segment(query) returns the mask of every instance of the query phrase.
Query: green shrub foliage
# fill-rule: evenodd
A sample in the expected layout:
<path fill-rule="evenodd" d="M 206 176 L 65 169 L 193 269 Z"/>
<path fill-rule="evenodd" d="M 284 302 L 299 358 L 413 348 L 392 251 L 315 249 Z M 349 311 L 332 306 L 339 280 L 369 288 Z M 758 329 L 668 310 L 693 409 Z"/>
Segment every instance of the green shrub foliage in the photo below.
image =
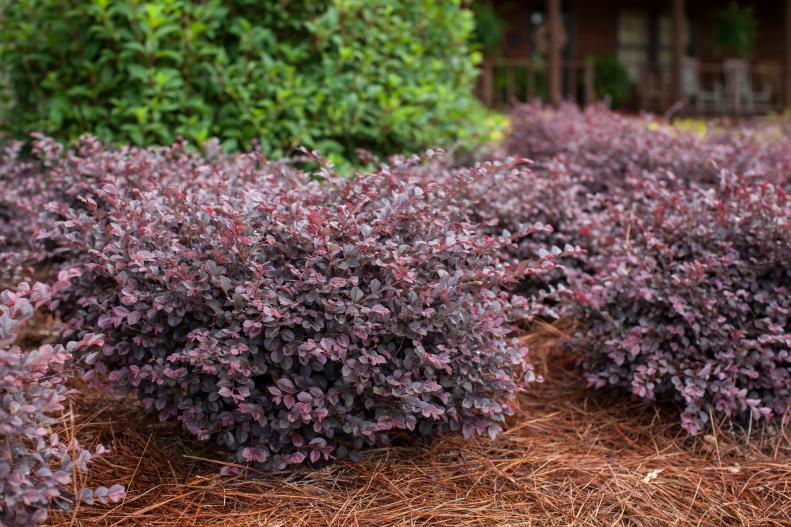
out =
<path fill-rule="evenodd" d="M 474 25 L 470 12 L 457 0 L 273 0 L 264 2 L 249 0 L 157 0 L 146 2 L 130 0 L 22 0 L 6 5 L 1 22 L 3 78 L 9 83 L 4 108 L 6 125 L 20 137 L 37 130 L 64 141 L 88 131 L 105 141 L 142 145 L 171 143 L 179 136 L 198 143 L 217 136 L 227 149 L 245 148 L 258 141 L 265 154 L 278 156 L 300 145 L 320 149 L 325 156 L 350 159 L 356 147 L 384 154 L 471 139 L 475 113 L 483 112 L 471 93 L 476 73 L 468 41 Z"/>
<path fill-rule="evenodd" d="M 612 106 L 617 107 L 629 96 L 632 86 L 632 82 L 629 76 L 629 73 L 624 64 L 613 54 L 608 54 L 595 60 L 594 87 L 597 95 L 601 97 L 610 97 Z"/>

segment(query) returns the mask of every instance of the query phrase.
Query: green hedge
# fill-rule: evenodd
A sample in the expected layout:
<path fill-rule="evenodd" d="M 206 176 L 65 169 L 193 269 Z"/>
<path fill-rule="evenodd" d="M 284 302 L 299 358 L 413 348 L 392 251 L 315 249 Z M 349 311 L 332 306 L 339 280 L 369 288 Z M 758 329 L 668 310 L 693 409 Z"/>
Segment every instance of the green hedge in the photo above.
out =
<path fill-rule="evenodd" d="M 4 128 L 20 136 L 39 130 L 66 141 L 88 131 L 107 141 L 140 144 L 170 144 L 177 135 L 198 143 L 217 136 L 229 150 L 250 146 L 255 140 L 270 155 L 281 155 L 300 145 L 317 148 L 330 157 L 351 158 L 356 147 L 382 154 L 470 140 L 484 111 L 472 96 L 476 58 L 468 43 L 474 25 L 471 13 L 457 0 L 152 0 L 16 0 L 7 4 L 2 17 L 0 61 L 7 84 L 2 119 Z"/>

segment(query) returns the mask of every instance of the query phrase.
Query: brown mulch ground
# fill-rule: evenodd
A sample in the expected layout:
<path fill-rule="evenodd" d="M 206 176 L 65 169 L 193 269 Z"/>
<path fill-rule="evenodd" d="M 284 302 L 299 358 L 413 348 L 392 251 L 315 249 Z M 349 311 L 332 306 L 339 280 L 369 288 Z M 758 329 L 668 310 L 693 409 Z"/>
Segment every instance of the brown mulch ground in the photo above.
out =
<path fill-rule="evenodd" d="M 219 476 L 219 464 L 181 433 L 178 426 L 142 416 L 137 404 L 121 404 L 98 394 L 86 396 L 75 405 L 75 427 L 80 437 L 101 442 L 113 450 L 112 455 L 95 463 L 89 485 L 121 483 L 128 487 L 128 496 L 120 505 L 80 507 L 66 515 L 52 516 L 52 526 L 256 526 L 279 527 L 346 525 L 381 526 L 664 526 L 791 526 L 791 437 L 759 426 L 751 431 L 749 443 L 744 433 L 716 430 L 702 438 L 689 439 L 678 427 L 678 415 L 669 409 L 659 411 L 625 398 L 588 391 L 564 353 L 552 346 L 555 330 L 549 327 L 530 336 L 534 357 L 544 371 L 545 383 L 533 386 L 520 400 L 520 410 L 507 431 L 494 440 L 480 438 L 467 443 L 459 436 L 447 436 L 421 446 L 384 448 L 367 452 L 359 464 L 340 462 L 321 469 L 237 477 Z"/>

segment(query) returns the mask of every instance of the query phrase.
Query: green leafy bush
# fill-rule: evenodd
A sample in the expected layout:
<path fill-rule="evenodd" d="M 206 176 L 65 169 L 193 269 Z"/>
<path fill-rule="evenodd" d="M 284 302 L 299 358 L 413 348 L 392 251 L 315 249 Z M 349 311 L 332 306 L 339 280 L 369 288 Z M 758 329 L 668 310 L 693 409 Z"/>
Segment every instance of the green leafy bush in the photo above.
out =
<path fill-rule="evenodd" d="M 595 60 L 594 71 L 594 86 L 596 93 L 599 97 L 610 97 L 614 107 L 618 107 L 629 95 L 632 87 L 632 83 L 627 69 L 618 59 L 614 54 L 608 54 Z"/>
<path fill-rule="evenodd" d="M 728 6 L 716 11 L 712 37 L 715 51 L 722 55 L 744 58 L 748 57 L 752 52 L 757 33 L 757 23 L 752 6 L 741 6 L 735 2 L 731 2 Z"/>
<path fill-rule="evenodd" d="M 472 96 L 476 58 L 467 44 L 475 22 L 459 0 L 268 0 L 204 0 L 21 0 L 7 4 L 0 20 L 0 59 L 7 86 L 3 119 L 7 128 L 19 137 L 38 130 L 64 141 L 89 132 L 106 141 L 143 145 L 172 143 L 178 135 L 198 144 L 216 135 L 228 150 L 247 148 L 257 141 L 266 154 L 278 156 L 299 145 L 318 149 L 331 158 L 350 158 L 357 147 L 383 154 L 470 139 L 476 133 L 471 123 L 484 111 Z"/>
<path fill-rule="evenodd" d="M 504 37 L 503 35 L 505 26 L 504 22 L 499 16 L 491 2 L 482 1 L 473 3 L 472 8 L 475 20 L 475 28 L 473 34 L 473 39 L 475 43 L 483 49 L 489 51 L 495 50 L 502 45 Z"/>

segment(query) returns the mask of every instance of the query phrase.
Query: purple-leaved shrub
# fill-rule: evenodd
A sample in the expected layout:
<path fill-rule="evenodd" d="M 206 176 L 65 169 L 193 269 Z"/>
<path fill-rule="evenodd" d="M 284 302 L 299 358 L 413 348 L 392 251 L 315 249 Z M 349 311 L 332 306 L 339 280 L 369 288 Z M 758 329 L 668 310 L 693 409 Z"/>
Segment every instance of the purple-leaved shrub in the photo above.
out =
<path fill-rule="evenodd" d="M 76 499 L 87 503 L 117 501 L 124 495 L 124 488 L 119 486 L 78 489 L 78 496 L 73 495 L 72 475 L 74 470 L 86 471 L 92 457 L 107 452 L 100 444 L 93 453 L 84 449 L 72 438 L 65 441 L 51 428 L 59 422 L 67 392 L 64 382 L 64 366 L 69 360 L 72 353 L 95 348 L 101 341 L 96 335 L 86 335 L 82 340 L 65 345 L 42 345 L 32 350 L 23 350 L 14 343 L 18 324 L 31 316 L 35 308 L 49 300 L 50 289 L 39 282 L 32 287 L 23 282 L 14 290 L 5 290 L 0 293 L 0 524 L 11 526 L 28 526 L 46 521 L 49 506 L 65 509 Z"/>
<path fill-rule="evenodd" d="M 511 116 L 512 132 L 504 144 L 507 154 L 531 158 L 530 171 L 483 190 L 481 201 L 475 212 L 483 220 L 493 220 L 498 229 L 539 221 L 552 227 L 552 232 L 527 239 L 516 245 L 513 257 L 524 258 L 536 252 L 543 245 L 578 246 L 585 250 L 587 257 L 570 261 L 562 273 L 546 274 L 523 283 L 532 292 L 538 287 L 563 285 L 568 279 L 593 274 L 605 267 L 609 249 L 628 228 L 618 221 L 639 216 L 651 209 L 653 197 L 659 189 L 684 191 L 692 186 L 716 188 L 725 174 L 734 173 L 751 183 L 770 181 L 789 191 L 788 173 L 791 166 L 791 135 L 777 127 L 758 124 L 744 125 L 710 124 L 705 136 L 672 127 L 650 116 L 636 117 L 615 113 L 599 105 L 582 109 L 569 103 L 554 109 L 535 103 L 517 107 Z M 543 314 L 562 315 L 567 305 L 552 294 L 541 306 Z"/>
<path fill-rule="evenodd" d="M 563 164 L 551 162 L 535 170 L 530 160 L 515 156 L 496 163 L 480 163 L 471 167 L 453 167 L 444 156 L 413 172 L 426 183 L 437 182 L 453 185 L 455 180 L 473 171 L 478 173 L 469 186 L 459 189 L 474 205 L 470 211 L 471 218 L 489 235 L 495 236 L 505 233 L 511 235 L 513 243 L 503 246 L 499 256 L 505 262 L 517 263 L 525 260 L 532 261 L 541 259 L 548 250 L 557 253 L 563 246 L 564 263 L 544 272 L 523 277 L 515 287 L 514 291 L 529 298 L 532 306 L 526 313 L 547 318 L 558 318 L 556 287 L 563 287 L 568 269 L 567 264 L 572 263 L 572 268 L 584 264 L 583 248 L 591 243 L 586 215 L 597 209 L 598 199 L 572 178 Z"/>
<path fill-rule="evenodd" d="M 522 155 L 534 160 L 539 167 L 548 162 L 562 162 L 571 176 L 591 193 L 607 193 L 619 190 L 627 176 L 639 176 L 647 172 L 672 172 L 684 181 L 716 180 L 718 171 L 705 146 L 704 140 L 696 134 L 659 128 L 653 120 L 619 114 L 597 105 L 582 109 L 572 104 L 564 104 L 556 109 L 545 108 L 539 102 L 515 108 L 512 115 L 512 130 L 505 144 L 506 150 L 513 155 Z"/>
<path fill-rule="evenodd" d="M 507 291 L 521 276 L 551 271 L 563 250 L 546 251 L 532 263 L 527 260 L 504 262 L 497 257 L 516 239 L 545 228 L 540 225 L 525 226 L 517 232 L 487 234 L 470 220 L 475 186 L 488 174 L 509 172 L 501 163 L 486 163 L 431 182 L 419 168 L 420 160 L 399 160 L 348 181 L 326 167 L 312 178 L 253 153 L 239 157 L 232 170 L 198 169 L 199 184 L 129 185 L 106 179 L 76 207 L 53 203 L 47 210 L 61 218 L 40 235 L 41 241 L 66 249 L 71 255 L 57 284 L 56 307 L 76 339 L 88 333 L 103 333 L 102 349 L 80 354 L 90 382 L 103 380 L 136 389 L 145 407 L 167 419 L 176 418 L 200 440 L 213 440 L 242 461 L 280 470 L 288 465 L 355 454 L 363 446 L 387 444 L 393 431 L 405 430 L 426 436 L 449 430 L 472 434 L 497 434 L 512 410 L 508 403 L 524 383 L 534 379 L 524 346 L 509 337 L 511 317 L 530 302 Z M 108 150 L 95 156 L 113 156 Z"/>
<path fill-rule="evenodd" d="M 143 189 L 155 186 L 205 186 L 229 178 L 237 178 L 237 189 L 245 188 L 248 183 L 238 180 L 239 171 L 247 173 L 243 165 L 258 162 L 249 156 L 229 156 L 223 153 L 215 141 L 209 142 L 203 152 L 191 151 L 185 142 L 162 148 L 121 147 L 114 149 L 104 149 L 99 141 L 89 136 L 82 136 L 72 148 L 67 149 L 50 138 L 39 134 L 33 134 L 31 156 L 20 156 L 22 144 L 18 142 L 7 143 L 0 151 L 0 267 L 0 283 L 16 283 L 22 278 L 29 278 L 31 268 L 40 269 L 69 260 L 68 250 L 54 243 L 31 244 L 39 230 L 48 228 L 60 218 L 57 207 L 45 212 L 47 204 L 54 203 L 67 208 L 83 208 L 84 200 L 93 199 L 96 189 L 109 181 L 118 186 Z"/>
<path fill-rule="evenodd" d="M 30 244 L 36 224 L 37 210 L 46 198 L 46 187 L 40 164 L 37 159 L 26 159 L 21 156 L 22 142 L 10 142 L 0 147 L 0 284 L 13 282 L 14 275 L 19 273 L 19 267 L 29 252 Z"/>
<path fill-rule="evenodd" d="M 639 214 L 628 202 L 612 207 L 599 217 L 601 233 L 609 231 L 609 248 L 602 249 L 598 273 L 578 283 L 579 314 L 584 324 L 575 344 L 584 351 L 583 365 L 591 385 L 625 387 L 643 399 L 673 399 L 683 403 L 682 426 L 692 434 L 707 427 L 711 416 L 744 419 L 787 415 L 791 401 L 791 276 L 788 265 L 791 254 L 791 208 L 785 191 L 769 183 L 750 183 L 730 175 L 716 188 L 692 188 L 683 192 L 658 185 L 643 187 L 644 197 Z"/>
<path fill-rule="evenodd" d="M 595 105 L 582 109 L 568 102 L 555 109 L 533 103 L 516 107 L 511 116 L 511 132 L 504 146 L 509 155 L 521 155 L 534 160 L 539 167 L 548 160 L 561 160 L 574 178 L 593 192 L 609 192 L 619 187 L 626 176 L 655 177 L 672 174 L 676 185 L 683 187 L 693 184 L 717 185 L 723 169 L 754 181 L 770 181 L 788 190 L 791 165 L 791 133 L 764 125 L 711 123 L 704 137 L 690 131 L 670 126 L 658 119 L 648 116 L 636 117 L 613 112 L 600 105 Z"/>
<path fill-rule="evenodd" d="M 519 165 L 515 167 L 510 163 L 501 164 L 498 171 L 487 174 L 468 190 L 477 202 L 471 213 L 489 234 L 504 232 L 513 233 L 514 243 L 504 247 L 501 257 L 504 261 L 538 260 L 551 247 L 563 248 L 564 256 L 571 257 L 564 260 L 564 265 L 543 273 L 525 276 L 517 285 L 515 291 L 534 300 L 531 313 L 551 319 L 560 317 L 561 308 L 557 294 L 565 285 L 567 275 L 585 268 L 584 252 L 592 247 L 590 215 L 599 209 L 600 197 L 592 194 L 571 176 L 563 164 L 551 161 L 540 167 L 532 167 L 523 160 L 517 159 Z M 531 225 L 542 227 L 527 235 L 518 235 Z M 444 177 L 455 177 L 452 170 Z M 429 174 L 428 178 L 438 178 L 436 174 Z"/>
<path fill-rule="evenodd" d="M 572 261 L 567 276 L 579 301 L 569 301 L 571 295 L 558 297 L 554 311 L 585 322 L 575 344 L 584 352 L 583 365 L 591 385 L 623 387 L 646 399 L 675 399 L 683 404 L 682 426 L 694 434 L 707 426 L 711 416 L 743 419 L 787 415 L 791 385 L 789 378 L 788 300 L 789 208 L 784 192 L 790 189 L 791 135 L 767 124 L 713 125 L 704 137 L 671 127 L 650 117 L 633 118 L 596 107 L 583 110 L 569 104 L 553 110 L 536 104 L 517 108 L 512 116 L 512 134 L 505 144 L 508 153 L 533 158 L 530 178 L 513 179 L 483 198 L 478 210 L 494 212 L 499 226 L 539 220 L 555 228 L 540 242 L 579 245 L 588 252 L 584 260 Z M 521 247 L 530 250 L 532 240 Z"/>

